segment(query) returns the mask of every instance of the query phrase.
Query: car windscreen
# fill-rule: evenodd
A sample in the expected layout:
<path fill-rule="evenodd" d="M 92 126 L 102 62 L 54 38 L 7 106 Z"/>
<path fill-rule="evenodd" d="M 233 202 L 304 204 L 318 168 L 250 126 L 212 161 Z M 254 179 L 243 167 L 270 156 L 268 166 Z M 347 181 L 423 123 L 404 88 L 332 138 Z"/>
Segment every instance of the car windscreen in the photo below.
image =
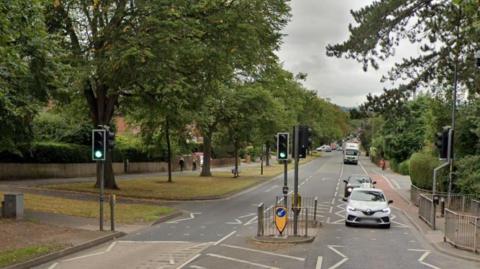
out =
<path fill-rule="evenodd" d="M 346 156 L 347 155 L 357 156 L 358 152 L 359 151 L 353 150 L 348 150 L 348 148 L 345 152 Z"/>
<path fill-rule="evenodd" d="M 385 201 L 385 197 L 384 197 L 383 193 L 377 191 L 363 190 L 358 190 L 353 192 L 352 193 L 350 198 L 351 200 L 360 201 L 369 201 L 380 202 Z"/>
<path fill-rule="evenodd" d="M 370 178 L 362 177 L 354 177 L 349 179 L 349 184 L 353 186 L 359 186 L 365 183 L 372 183 L 372 182 Z"/>

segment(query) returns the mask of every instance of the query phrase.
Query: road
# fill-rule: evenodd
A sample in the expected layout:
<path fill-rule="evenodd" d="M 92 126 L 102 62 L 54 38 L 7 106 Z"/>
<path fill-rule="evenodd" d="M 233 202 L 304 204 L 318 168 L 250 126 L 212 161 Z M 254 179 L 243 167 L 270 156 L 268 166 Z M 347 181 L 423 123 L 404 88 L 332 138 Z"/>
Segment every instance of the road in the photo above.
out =
<path fill-rule="evenodd" d="M 178 205 L 187 213 L 178 218 L 131 234 L 116 241 L 63 258 L 38 267 L 51 269 L 63 268 L 170 268 L 214 269 L 235 268 L 360 268 L 466 268 L 479 268 L 479 264 L 458 259 L 438 253 L 425 241 L 421 235 L 397 209 L 392 211 L 392 229 L 362 228 L 351 228 L 344 225 L 343 179 L 352 174 L 363 174 L 367 173 L 362 162 L 358 165 L 343 165 L 340 152 L 333 152 L 300 167 L 300 192 L 303 197 L 317 196 L 319 201 L 319 217 L 323 225 L 319 228 L 313 243 L 299 244 L 263 244 L 253 241 L 252 237 L 256 232 L 256 207 L 259 203 L 274 204 L 275 196 L 280 194 L 283 181 L 282 175 L 254 189 L 226 199 L 214 201 L 186 202 Z M 289 172 L 289 185 L 292 190 L 293 172 Z"/>

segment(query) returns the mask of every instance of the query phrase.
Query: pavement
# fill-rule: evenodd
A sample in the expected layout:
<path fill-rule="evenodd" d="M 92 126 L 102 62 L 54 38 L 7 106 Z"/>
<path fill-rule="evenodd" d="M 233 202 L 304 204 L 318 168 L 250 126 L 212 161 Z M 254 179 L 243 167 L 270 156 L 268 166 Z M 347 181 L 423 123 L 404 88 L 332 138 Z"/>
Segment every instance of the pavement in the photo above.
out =
<path fill-rule="evenodd" d="M 408 215 L 408 203 L 396 190 L 397 184 L 401 187 L 408 184 L 395 177 L 389 185 L 389 175 L 380 173 L 366 158 L 362 158 L 359 165 L 343 165 L 341 152 L 332 152 L 301 166 L 299 174 L 299 189 L 302 197 L 317 196 L 320 206 L 318 212 L 322 225 L 317 229 L 315 241 L 308 244 L 266 244 L 252 240 L 256 233 L 256 212 L 258 204 L 274 205 L 276 196 L 281 194 L 283 174 L 266 183 L 234 196 L 220 200 L 196 202 L 182 202 L 175 205 L 186 213 L 183 216 L 133 232 L 123 238 L 39 266 L 34 268 L 180 268 L 204 269 L 221 268 L 354 268 L 461 268 L 469 269 L 480 268 L 479 263 L 447 255 L 437 249 L 417 226 Z M 343 179 L 349 175 L 362 173 L 369 174 L 377 180 L 379 188 L 383 188 L 389 199 L 395 200 L 392 212 L 392 227 L 388 229 L 366 228 L 351 228 L 344 225 Z M 288 174 L 290 190 L 292 189 L 293 171 Z"/>

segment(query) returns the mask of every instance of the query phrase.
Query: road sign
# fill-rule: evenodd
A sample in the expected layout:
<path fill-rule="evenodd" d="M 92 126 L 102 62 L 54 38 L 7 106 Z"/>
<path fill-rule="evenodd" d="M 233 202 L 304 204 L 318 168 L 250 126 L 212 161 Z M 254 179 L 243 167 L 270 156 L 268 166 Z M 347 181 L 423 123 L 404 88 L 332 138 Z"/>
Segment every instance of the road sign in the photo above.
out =
<path fill-rule="evenodd" d="M 288 186 L 283 186 L 282 191 L 283 194 L 286 195 L 287 195 L 289 190 Z"/>
<path fill-rule="evenodd" d="M 280 234 L 281 235 L 286 227 L 288 219 L 287 210 L 287 208 L 282 206 L 276 206 L 274 211 L 275 213 L 274 219 L 275 225 Z"/>

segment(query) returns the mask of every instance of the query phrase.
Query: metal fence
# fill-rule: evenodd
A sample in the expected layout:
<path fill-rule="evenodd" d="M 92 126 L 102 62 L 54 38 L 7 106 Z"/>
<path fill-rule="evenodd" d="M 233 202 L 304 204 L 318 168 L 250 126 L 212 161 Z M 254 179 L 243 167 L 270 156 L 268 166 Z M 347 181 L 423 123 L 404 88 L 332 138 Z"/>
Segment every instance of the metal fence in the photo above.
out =
<path fill-rule="evenodd" d="M 293 197 L 288 196 L 285 203 L 283 196 L 279 196 L 273 205 L 267 208 L 264 208 L 263 204 L 259 205 L 258 210 L 258 221 L 257 236 L 280 236 L 280 234 L 276 228 L 274 219 L 276 206 L 285 206 L 288 210 L 287 214 L 288 218 L 287 224 L 282 234 L 282 236 L 294 236 L 294 213 L 292 205 Z M 308 229 L 314 227 L 317 223 L 317 214 L 316 212 L 318 200 L 316 197 L 302 197 L 298 215 L 297 230 L 297 236 L 308 236 Z"/>
<path fill-rule="evenodd" d="M 455 211 L 460 212 L 465 212 L 473 214 L 478 211 L 480 206 L 477 201 L 480 200 L 479 195 L 452 193 L 449 195 L 445 192 L 436 192 L 440 199 L 444 198 L 443 199 L 445 202 L 445 208 Z M 432 191 L 424 189 L 419 188 L 413 185 L 411 185 L 410 199 L 413 204 L 418 207 L 420 200 L 420 195 L 424 195 L 431 198 L 432 196 Z"/>
<path fill-rule="evenodd" d="M 434 227 L 434 222 L 435 214 L 433 211 L 433 200 L 423 194 L 418 195 L 419 213 L 419 217 L 425 221 L 430 227 Z"/>
<path fill-rule="evenodd" d="M 476 252 L 480 252 L 480 217 L 476 216 L 467 215 L 458 213 L 448 209 L 445 209 L 445 229 L 444 240 L 450 243 L 456 247 Z"/>
<path fill-rule="evenodd" d="M 472 214 L 475 216 L 480 217 L 480 200 L 477 200 L 473 199 L 472 202 Z"/>

